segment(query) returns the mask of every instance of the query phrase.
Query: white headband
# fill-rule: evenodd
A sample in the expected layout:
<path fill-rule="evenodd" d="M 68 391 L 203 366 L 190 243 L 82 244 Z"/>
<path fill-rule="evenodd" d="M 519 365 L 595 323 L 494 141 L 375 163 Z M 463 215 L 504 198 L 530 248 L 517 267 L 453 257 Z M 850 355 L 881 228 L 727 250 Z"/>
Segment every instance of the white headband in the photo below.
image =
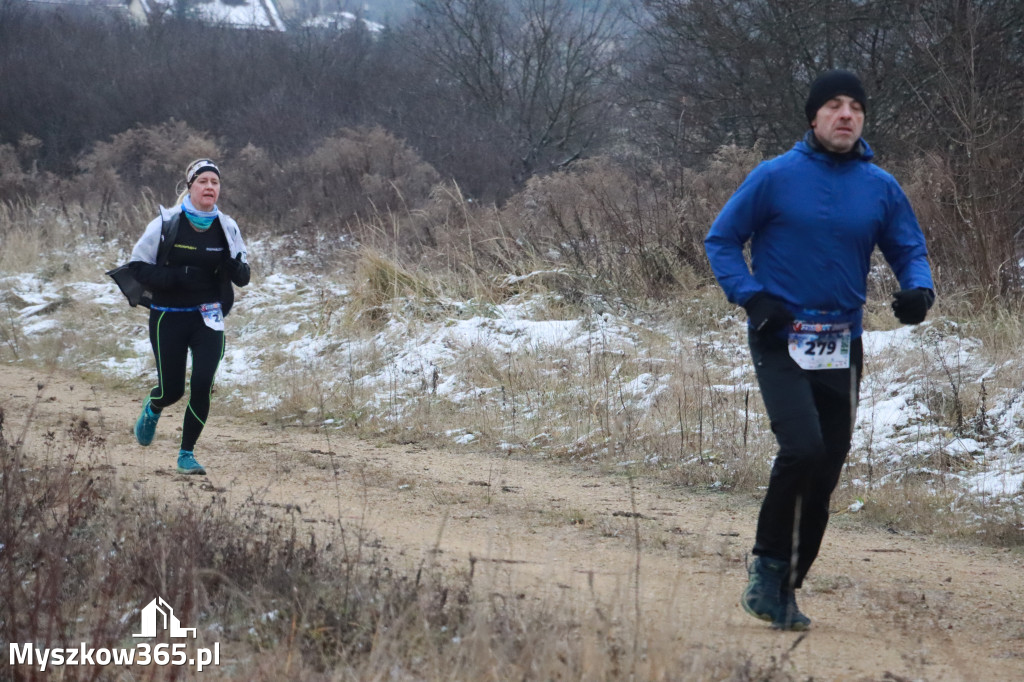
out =
<path fill-rule="evenodd" d="M 210 159 L 199 159 L 192 163 L 186 171 L 187 186 L 191 187 L 196 177 L 203 172 L 210 171 L 215 172 L 220 178 L 220 172 L 216 165 Z"/>

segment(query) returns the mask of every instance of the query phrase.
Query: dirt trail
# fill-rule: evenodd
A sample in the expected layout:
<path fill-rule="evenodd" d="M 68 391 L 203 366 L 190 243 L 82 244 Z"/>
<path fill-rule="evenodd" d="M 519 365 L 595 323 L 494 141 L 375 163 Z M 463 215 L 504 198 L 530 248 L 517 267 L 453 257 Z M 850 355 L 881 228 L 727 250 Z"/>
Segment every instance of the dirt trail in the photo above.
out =
<path fill-rule="evenodd" d="M 627 617 L 638 611 L 645 634 L 657 633 L 673 646 L 749 652 L 759 663 L 784 656 L 800 635 L 776 632 L 742 612 L 737 600 L 745 580 L 744 556 L 751 545 L 758 500 L 744 495 L 701 495 L 660 484 L 539 461 L 411 446 L 379 445 L 333 434 L 259 426 L 243 419 L 212 415 L 196 455 L 211 473 L 206 479 L 172 474 L 182 409 L 170 407 L 152 447 L 140 448 L 130 434 L 142 397 L 93 386 L 74 376 L 5 366 L 0 369 L 0 405 L 7 414 L 7 432 L 18 433 L 41 381 L 44 385 L 27 442 L 82 417 L 107 438 L 106 457 L 122 479 L 162 495 L 223 495 L 230 505 L 254 497 L 269 505 L 297 505 L 306 524 L 332 523 L 339 518 L 346 527 L 364 528 L 379 539 L 395 562 L 433 561 L 462 570 L 475 558 L 475 584 L 491 582 L 495 592 L 522 594 L 526 599 L 568 599 L 585 603 L 616 604 Z M 789 668 L 801 677 L 819 680 L 959 680 L 975 682 L 1024 680 L 1024 559 L 1016 552 L 950 546 L 931 538 L 866 530 L 839 514 L 834 520 L 821 555 L 801 595 L 801 608 L 815 621 L 812 631 L 788 654 Z"/>

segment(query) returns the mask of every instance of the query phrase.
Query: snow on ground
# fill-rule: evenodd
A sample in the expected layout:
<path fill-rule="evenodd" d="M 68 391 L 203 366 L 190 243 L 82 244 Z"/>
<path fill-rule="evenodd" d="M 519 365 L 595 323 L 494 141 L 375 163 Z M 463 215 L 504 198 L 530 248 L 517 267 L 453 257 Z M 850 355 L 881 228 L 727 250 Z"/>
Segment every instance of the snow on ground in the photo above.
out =
<path fill-rule="evenodd" d="M 265 390 L 266 371 L 281 372 L 281 364 L 263 367 L 269 352 L 291 359 L 294 367 L 316 367 L 325 383 L 350 381 L 377 397 L 369 402 L 379 407 L 431 384 L 432 391 L 457 405 L 490 389 L 476 385 L 463 373 L 466 354 L 489 354 L 502 363 L 519 354 L 542 354 L 550 348 L 583 356 L 596 350 L 637 349 L 639 320 L 604 314 L 581 319 L 536 319 L 537 301 L 528 299 L 480 310 L 469 302 L 444 302 L 445 314 L 403 316 L 397 307 L 386 324 L 370 338 L 348 339 L 335 332 L 350 292 L 328 283 L 311 287 L 307 278 L 276 272 L 240 293 L 235 313 L 227 318 L 230 337 L 218 377 L 219 385 L 232 389 L 248 388 L 244 403 L 253 410 L 274 409 L 282 396 Z M 885 471 L 923 473 L 958 480 L 967 491 L 994 501 L 1024 500 L 1024 387 L 994 388 L 986 395 L 984 415 L 964 415 L 964 419 L 984 421 L 982 433 L 944 428 L 931 412 L 938 404 L 934 396 L 948 395 L 950 388 L 975 386 L 999 370 L 985 360 L 980 342 L 960 336 L 954 323 L 932 320 L 920 326 L 864 333 L 866 363 L 852 461 L 886 462 Z M 53 282 L 32 274 L 0 275 L 0 342 L 17 346 L 21 356 L 32 355 L 33 342 L 75 325 L 76 334 L 114 334 L 108 355 L 94 360 L 95 369 L 145 385 L 152 381 L 153 359 L 146 333 L 146 310 L 129 308 L 112 282 Z M 673 340 L 665 345 L 704 344 L 734 384 L 717 386 L 721 392 L 755 389 L 742 334 L 705 332 L 700 338 L 680 338 L 677 330 L 651 330 Z M 646 411 L 667 386 L 665 373 L 642 372 L 622 378 L 620 399 Z M 932 471 L 927 463 L 937 453 L 963 464 L 942 472 Z M 455 442 L 467 443 L 475 439 L 472 429 L 453 424 L 449 434 Z M 63 306 L 70 299 L 90 306 L 77 308 L 69 320 Z M 641 364 L 671 368 L 669 358 L 651 358 Z M 373 355 L 373 365 L 359 366 L 361 359 Z"/>

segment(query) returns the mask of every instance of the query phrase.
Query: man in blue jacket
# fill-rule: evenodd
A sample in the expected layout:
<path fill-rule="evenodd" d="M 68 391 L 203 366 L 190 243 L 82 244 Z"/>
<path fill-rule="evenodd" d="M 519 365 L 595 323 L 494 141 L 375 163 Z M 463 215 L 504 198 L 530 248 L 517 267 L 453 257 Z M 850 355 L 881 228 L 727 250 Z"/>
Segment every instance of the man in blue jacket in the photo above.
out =
<path fill-rule="evenodd" d="M 798 608 L 794 596 L 818 553 L 828 520 L 829 502 L 850 447 L 862 368 L 862 313 L 872 252 L 877 245 L 900 282 L 891 307 L 902 324 L 922 323 L 935 298 L 923 234 L 908 200 L 895 178 L 872 163 L 873 152 L 861 136 L 868 101 L 858 76 L 840 69 L 821 74 L 813 83 L 804 109 L 811 129 L 791 150 L 754 168 L 723 208 L 705 239 L 706 252 L 715 275 L 729 301 L 744 307 L 748 316 L 748 340 L 763 401 L 779 446 L 759 516 L 748 584 L 740 601 L 746 612 L 783 630 L 805 630 L 811 622 Z M 749 269 L 743 255 L 748 240 L 752 256 Z"/>

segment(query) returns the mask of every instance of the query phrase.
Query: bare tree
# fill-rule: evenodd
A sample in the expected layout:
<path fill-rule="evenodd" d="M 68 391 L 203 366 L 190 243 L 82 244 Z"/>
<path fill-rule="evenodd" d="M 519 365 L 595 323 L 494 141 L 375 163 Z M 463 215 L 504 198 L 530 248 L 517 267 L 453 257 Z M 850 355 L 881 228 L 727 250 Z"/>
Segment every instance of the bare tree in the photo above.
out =
<path fill-rule="evenodd" d="M 703 160 L 723 144 L 749 146 L 761 141 L 772 152 L 789 147 L 807 126 L 802 110 L 807 87 L 818 72 L 842 66 L 859 72 L 873 94 L 872 107 L 887 113 L 885 84 L 899 65 L 890 55 L 898 53 L 896 17 L 890 3 L 873 0 L 753 0 L 744 3 L 731 0 L 643 0 L 644 13 L 637 20 L 645 40 L 633 68 L 634 100 L 646 129 L 668 152 Z M 872 135 L 891 126 L 890 115 L 872 116 Z"/>
<path fill-rule="evenodd" d="M 1019 295 L 1023 285 L 1019 252 L 1014 243 L 1024 222 L 1024 173 L 1018 160 L 1024 152 L 1021 96 L 1024 92 L 1024 75 L 1021 70 L 1024 47 L 1020 39 L 1020 28 L 1024 23 L 1024 9 L 1019 2 L 1007 0 L 930 0 L 918 3 L 905 27 L 905 42 L 913 50 L 914 65 L 905 75 L 906 90 L 914 96 L 905 111 L 914 131 L 914 145 L 925 153 L 941 182 L 933 183 L 936 212 L 928 226 L 934 233 L 932 249 L 940 260 L 953 266 L 961 282 L 978 288 L 985 297 Z"/>
<path fill-rule="evenodd" d="M 579 4 L 568 0 L 417 0 L 417 50 L 424 60 L 432 64 L 480 111 L 485 113 L 503 133 L 514 180 L 518 183 L 536 171 L 565 164 L 583 154 L 605 128 L 603 116 L 613 104 L 609 92 L 625 25 L 620 8 L 614 0 Z"/>

